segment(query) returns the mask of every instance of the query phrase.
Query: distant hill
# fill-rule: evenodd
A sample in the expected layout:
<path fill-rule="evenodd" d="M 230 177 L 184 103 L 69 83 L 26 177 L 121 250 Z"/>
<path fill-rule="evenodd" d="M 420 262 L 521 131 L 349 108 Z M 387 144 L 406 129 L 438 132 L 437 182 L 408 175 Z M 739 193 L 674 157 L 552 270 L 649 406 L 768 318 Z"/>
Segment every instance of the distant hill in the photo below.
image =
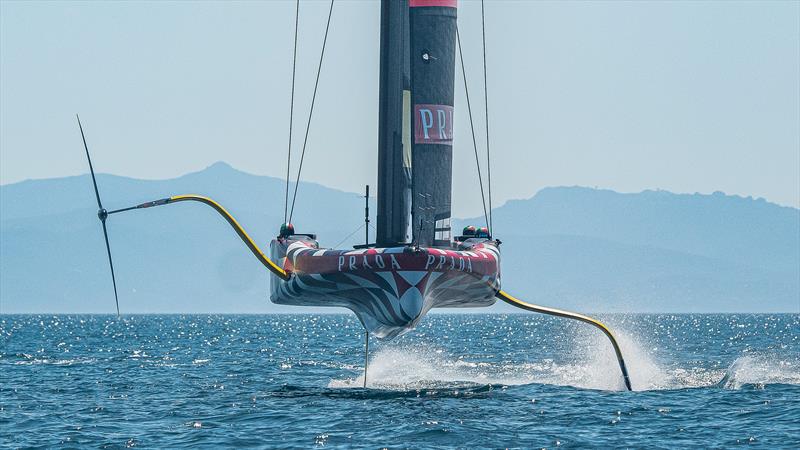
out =
<path fill-rule="evenodd" d="M 530 199 L 512 201 L 494 210 L 495 234 L 502 239 L 504 288 L 533 302 L 585 311 L 664 311 L 668 312 L 767 311 L 800 311 L 800 210 L 753 199 L 723 195 L 678 195 L 658 190 L 626 195 L 602 189 L 546 188 Z M 132 212 L 111 217 L 108 223 L 123 312 L 243 312 L 298 311 L 274 306 L 267 299 L 268 279 L 265 272 L 220 217 L 203 205 L 190 203 Z M 113 294 L 90 178 L 85 176 L 29 181 L 0 186 L 0 313 L 33 312 L 113 312 Z M 111 209 L 181 193 L 205 194 L 223 203 L 265 248 L 283 220 L 284 180 L 247 174 L 220 162 L 202 171 L 169 180 L 150 181 L 100 174 L 98 179 L 105 206 Z M 294 220 L 299 230 L 319 233 L 322 245 L 351 245 L 363 242 L 363 231 L 347 237 L 363 223 L 363 197 L 311 183 L 301 183 Z M 482 218 L 456 221 L 458 228 L 467 223 L 482 224 Z"/>
<path fill-rule="evenodd" d="M 588 310 L 658 312 L 691 312 L 800 311 L 800 210 L 776 205 L 763 200 L 726 195 L 722 193 L 689 195 L 655 191 L 627 194 L 581 187 L 545 188 L 531 199 L 510 201 L 493 212 L 494 233 L 503 240 L 503 278 L 506 286 L 535 302 Z M 456 221 L 458 226 L 469 224 L 484 225 L 485 218 Z"/>
<path fill-rule="evenodd" d="M 267 300 L 268 278 L 264 270 L 231 229 L 212 209 L 197 203 L 185 203 L 114 215 L 107 220 L 120 294 L 121 310 L 129 312 L 269 312 L 277 309 Z M 21 182 L 0 187 L 0 312 L 113 312 L 113 293 L 90 176 L 83 176 Z M 215 199 L 227 208 L 265 251 L 283 220 L 285 180 L 256 176 L 239 171 L 224 163 L 217 163 L 201 171 L 170 180 L 150 181 L 100 174 L 98 180 L 104 205 L 110 210 L 182 193 L 203 194 Z M 363 224 L 364 197 L 309 183 L 300 183 L 293 221 L 300 231 L 318 232 L 324 245 L 336 245 Z M 363 230 L 341 244 L 363 243 Z"/>

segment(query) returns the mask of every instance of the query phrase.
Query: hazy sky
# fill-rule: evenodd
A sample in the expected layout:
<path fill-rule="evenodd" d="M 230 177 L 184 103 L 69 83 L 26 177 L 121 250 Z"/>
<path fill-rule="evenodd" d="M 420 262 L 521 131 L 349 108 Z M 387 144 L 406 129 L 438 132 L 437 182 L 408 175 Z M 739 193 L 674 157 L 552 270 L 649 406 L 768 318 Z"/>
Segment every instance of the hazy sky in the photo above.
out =
<path fill-rule="evenodd" d="M 780 204 L 800 206 L 800 2 L 556 2 L 488 1 L 486 6 L 495 205 L 511 198 L 526 198 L 547 185 L 588 185 L 627 191 L 658 188 L 679 192 L 715 191 L 763 197 Z M 0 184 L 87 172 L 74 113 L 80 112 L 98 171 L 141 178 L 171 178 L 223 160 L 244 171 L 282 177 L 285 173 L 294 4 L 289 1 L 226 3 L 200 2 L 0 2 Z M 304 179 L 350 191 L 359 191 L 376 179 L 379 3 L 337 0 L 305 162 Z M 328 2 L 303 1 L 301 7 L 295 143 L 302 141 Z M 454 212 L 456 216 L 478 215 L 480 205 L 461 77 L 457 77 Z M 460 1 L 459 18 L 474 111 L 482 111 L 479 1 Z M 482 114 L 478 114 L 479 134 L 483 129 Z"/>

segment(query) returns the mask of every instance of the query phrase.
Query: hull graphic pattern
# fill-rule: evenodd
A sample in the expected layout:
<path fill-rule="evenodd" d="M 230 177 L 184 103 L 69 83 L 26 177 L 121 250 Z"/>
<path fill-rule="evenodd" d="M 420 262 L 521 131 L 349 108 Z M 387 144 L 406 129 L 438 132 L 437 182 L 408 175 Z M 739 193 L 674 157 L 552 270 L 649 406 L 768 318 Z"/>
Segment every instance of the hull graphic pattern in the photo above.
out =
<path fill-rule="evenodd" d="M 283 305 L 344 307 L 353 311 L 371 334 L 382 339 L 396 337 L 414 328 L 430 309 L 445 307 L 485 307 L 496 303 L 495 293 L 500 289 L 498 248 L 489 241 L 480 242 L 461 250 L 430 248 L 401 247 L 342 250 L 319 249 L 310 240 L 276 239 L 271 244 L 272 257 L 293 275 L 286 281 L 273 276 L 271 302 Z"/>

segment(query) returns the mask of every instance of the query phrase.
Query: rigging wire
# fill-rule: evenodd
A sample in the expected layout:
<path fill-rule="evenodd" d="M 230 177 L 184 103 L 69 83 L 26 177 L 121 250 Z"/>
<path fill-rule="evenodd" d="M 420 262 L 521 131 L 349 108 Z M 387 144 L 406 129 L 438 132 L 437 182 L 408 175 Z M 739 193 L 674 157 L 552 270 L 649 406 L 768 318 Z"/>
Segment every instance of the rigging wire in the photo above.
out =
<path fill-rule="evenodd" d="M 292 67 L 291 97 L 290 104 L 289 128 L 287 162 L 285 196 L 284 211 L 284 223 L 287 223 L 288 211 L 289 184 L 290 180 L 291 151 L 292 147 L 294 97 L 295 91 L 297 46 L 298 38 L 299 12 L 299 0 L 296 0 L 294 44 Z"/>
<path fill-rule="evenodd" d="M 291 222 L 296 199 L 299 181 L 303 165 L 304 157 L 306 150 L 307 141 L 314 109 L 315 102 L 326 46 L 331 20 L 334 3 L 334 0 L 331 0 L 329 10 L 325 32 L 317 72 L 309 115 L 302 148 L 300 161 L 295 182 L 294 190 L 291 207 L 289 214 L 288 221 Z"/>
<path fill-rule="evenodd" d="M 344 238 L 338 243 L 331 247 L 329 247 L 335 249 L 337 248 L 353 236 L 358 232 L 364 228 L 365 224 L 362 223 L 361 225 Z"/>
<path fill-rule="evenodd" d="M 490 236 L 493 232 L 492 201 L 492 193 L 491 170 L 489 127 L 489 118 L 487 78 L 486 38 L 485 25 L 484 0 L 481 0 L 481 15 L 482 37 L 483 61 L 484 100 L 485 112 L 485 121 L 487 173 L 488 203 L 488 225 Z"/>
<path fill-rule="evenodd" d="M 476 163 L 478 175 L 484 214 L 487 228 L 489 228 L 489 217 L 487 213 L 486 202 L 481 171 L 474 125 L 471 109 L 470 100 L 462 51 L 459 31 L 457 26 L 456 28 L 458 50 L 461 66 L 463 79 L 469 118 Z"/>

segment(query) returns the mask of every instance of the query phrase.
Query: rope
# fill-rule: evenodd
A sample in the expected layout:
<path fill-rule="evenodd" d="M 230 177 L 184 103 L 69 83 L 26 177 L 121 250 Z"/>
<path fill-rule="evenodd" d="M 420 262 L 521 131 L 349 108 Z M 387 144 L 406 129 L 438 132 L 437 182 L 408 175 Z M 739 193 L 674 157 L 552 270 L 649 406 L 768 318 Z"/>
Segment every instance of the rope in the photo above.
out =
<path fill-rule="evenodd" d="M 487 213 L 486 202 L 483 185 L 479 158 L 476 139 L 473 119 L 468 88 L 462 50 L 461 47 L 460 34 L 456 26 L 458 48 L 466 97 L 466 101 L 467 105 L 473 144 L 479 181 L 484 214 L 487 228 L 489 228 L 489 218 Z"/>
<path fill-rule="evenodd" d="M 491 179 L 490 149 L 489 128 L 489 117 L 488 104 L 487 71 L 486 44 L 485 22 L 484 5 L 484 0 L 481 0 L 481 13 L 482 37 L 483 59 L 484 91 L 485 120 L 486 130 L 486 147 L 488 198 L 489 207 L 488 212 L 489 216 L 488 221 L 489 222 L 488 226 L 490 234 L 491 235 L 493 231 L 492 204 L 492 192 L 491 188 L 492 184 Z"/>
<path fill-rule="evenodd" d="M 296 199 L 299 180 L 303 165 L 306 148 L 315 102 L 320 76 L 329 30 L 332 14 L 334 4 L 334 0 L 331 0 L 323 42 L 318 67 L 311 104 L 301 155 L 301 159 L 296 178 L 293 197 L 289 215 L 288 222 L 291 222 Z"/>
<path fill-rule="evenodd" d="M 362 229 L 364 228 L 365 224 L 361 224 L 361 225 L 348 235 L 339 242 L 330 248 L 336 249 L 337 248 L 346 241 Z"/>
<path fill-rule="evenodd" d="M 294 45 L 292 67 L 291 99 L 290 104 L 289 130 L 286 179 L 284 213 L 284 223 L 287 222 L 290 173 L 293 121 L 294 96 L 295 90 L 296 61 L 298 36 L 299 12 L 299 0 L 296 0 L 295 30 L 294 37 Z"/>

